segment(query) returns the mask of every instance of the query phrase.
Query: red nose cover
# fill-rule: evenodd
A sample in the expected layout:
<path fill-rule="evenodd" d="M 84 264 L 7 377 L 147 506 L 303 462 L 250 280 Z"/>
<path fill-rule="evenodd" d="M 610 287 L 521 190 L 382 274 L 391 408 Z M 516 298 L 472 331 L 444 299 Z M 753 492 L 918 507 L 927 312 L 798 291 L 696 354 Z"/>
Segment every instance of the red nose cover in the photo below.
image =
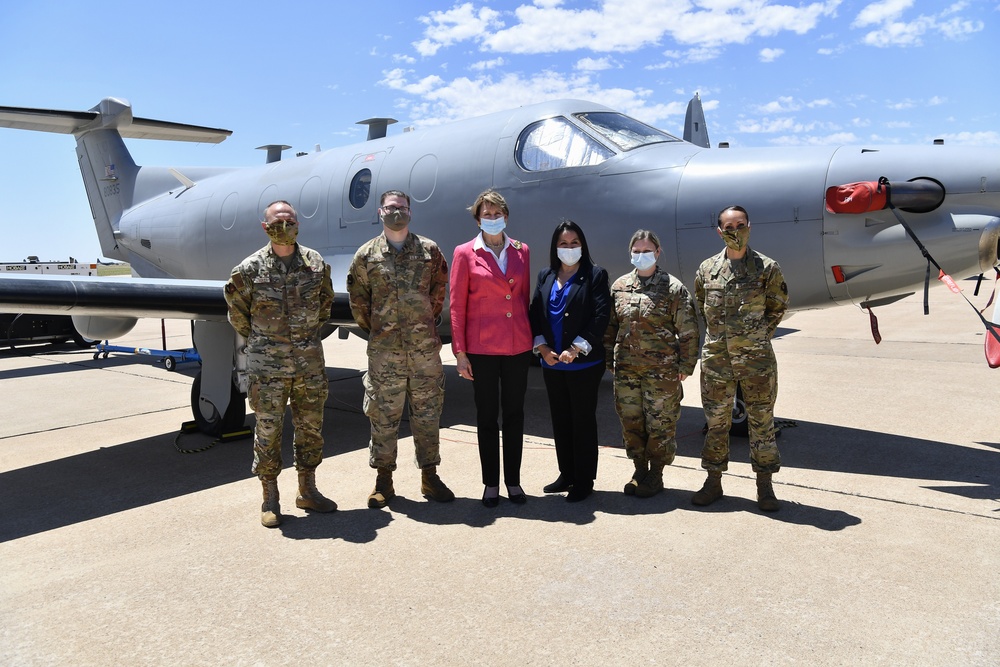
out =
<path fill-rule="evenodd" d="M 985 343 L 985 353 L 988 364 L 991 368 L 1000 368 L 1000 341 L 998 341 L 991 331 L 987 331 Z M 1000 326 L 993 325 L 992 332 L 1000 333 Z"/>
<path fill-rule="evenodd" d="M 870 211 L 880 210 L 886 207 L 888 195 L 888 188 L 876 181 L 866 181 L 834 186 L 827 189 L 825 198 L 827 211 L 840 214 L 858 214 Z"/>

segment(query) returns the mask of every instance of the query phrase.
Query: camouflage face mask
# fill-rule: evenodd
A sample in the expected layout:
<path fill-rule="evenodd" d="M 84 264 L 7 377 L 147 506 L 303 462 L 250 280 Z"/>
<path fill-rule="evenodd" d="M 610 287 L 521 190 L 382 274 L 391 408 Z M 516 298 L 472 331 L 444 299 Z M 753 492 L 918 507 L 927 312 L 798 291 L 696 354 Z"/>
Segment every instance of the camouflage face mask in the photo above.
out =
<path fill-rule="evenodd" d="M 298 226 L 296 221 L 277 219 L 266 225 L 266 232 L 268 236 L 275 244 L 289 246 L 296 244 Z"/>
<path fill-rule="evenodd" d="M 721 233 L 724 241 L 727 247 L 732 250 L 738 252 L 744 249 L 747 245 L 750 231 L 748 227 L 741 227 L 734 230 L 723 230 Z"/>
<path fill-rule="evenodd" d="M 400 210 L 385 213 L 381 218 L 381 220 L 385 226 L 394 231 L 399 231 L 405 228 L 410 223 L 410 213 Z"/>

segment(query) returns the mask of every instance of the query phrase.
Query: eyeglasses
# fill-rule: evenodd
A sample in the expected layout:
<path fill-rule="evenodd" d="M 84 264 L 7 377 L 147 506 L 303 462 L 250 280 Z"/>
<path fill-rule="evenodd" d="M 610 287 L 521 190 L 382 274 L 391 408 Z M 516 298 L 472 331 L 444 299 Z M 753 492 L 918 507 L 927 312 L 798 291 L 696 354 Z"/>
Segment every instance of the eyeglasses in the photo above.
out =
<path fill-rule="evenodd" d="M 411 208 L 404 206 L 403 207 L 387 206 L 382 209 L 387 213 L 392 214 L 398 212 L 409 212 Z"/>

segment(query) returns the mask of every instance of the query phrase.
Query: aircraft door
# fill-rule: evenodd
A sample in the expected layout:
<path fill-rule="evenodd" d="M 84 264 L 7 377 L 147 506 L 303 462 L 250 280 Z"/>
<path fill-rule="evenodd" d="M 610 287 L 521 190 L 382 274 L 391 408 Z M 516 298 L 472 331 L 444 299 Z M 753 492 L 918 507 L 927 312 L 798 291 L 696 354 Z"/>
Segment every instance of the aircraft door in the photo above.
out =
<path fill-rule="evenodd" d="M 373 224 L 378 221 L 377 213 L 379 192 L 377 191 L 378 177 L 385 158 L 385 152 L 358 154 L 352 162 L 345 178 L 340 223 L 340 228 L 361 223 Z"/>

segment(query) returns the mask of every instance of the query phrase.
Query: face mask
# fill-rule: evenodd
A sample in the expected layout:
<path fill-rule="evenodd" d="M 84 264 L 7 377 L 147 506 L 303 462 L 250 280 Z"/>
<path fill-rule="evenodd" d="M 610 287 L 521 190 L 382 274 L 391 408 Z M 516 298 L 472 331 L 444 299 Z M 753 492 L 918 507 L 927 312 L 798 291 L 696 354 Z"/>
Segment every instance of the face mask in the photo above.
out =
<path fill-rule="evenodd" d="M 631 262 L 638 270 L 643 271 L 653 267 L 656 263 L 656 258 L 655 253 L 651 251 L 645 252 L 631 252 Z"/>
<path fill-rule="evenodd" d="M 748 227 L 741 227 L 734 230 L 725 230 L 721 232 L 724 241 L 727 247 L 732 250 L 738 252 L 744 249 L 747 245 L 750 231 Z"/>
<path fill-rule="evenodd" d="M 393 231 L 401 231 L 410 223 L 410 214 L 401 210 L 398 210 L 393 212 L 382 215 L 381 218 L 382 223 L 388 228 Z"/>
<path fill-rule="evenodd" d="M 294 221 L 289 221 L 281 219 L 277 219 L 265 225 L 265 230 L 268 236 L 275 244 L 288 246 L 295 245 L 297 236 L 298 226 Z"/>
<path fill-rule="evenodd" d="M 557 255 L 560 261 L 568 266 L 572 266 L 578 263 L 582 257 L 582 250 L 581 246 L 576 248 L 557 248 Z"/>
<path fill-rule="evenodd" d="M 482 218 L 480 220 L 480 228 L 485 234 L 492 235 L 498 235 L 506 228 L 506 217 L 502 216 L 493 220 Z"/>

